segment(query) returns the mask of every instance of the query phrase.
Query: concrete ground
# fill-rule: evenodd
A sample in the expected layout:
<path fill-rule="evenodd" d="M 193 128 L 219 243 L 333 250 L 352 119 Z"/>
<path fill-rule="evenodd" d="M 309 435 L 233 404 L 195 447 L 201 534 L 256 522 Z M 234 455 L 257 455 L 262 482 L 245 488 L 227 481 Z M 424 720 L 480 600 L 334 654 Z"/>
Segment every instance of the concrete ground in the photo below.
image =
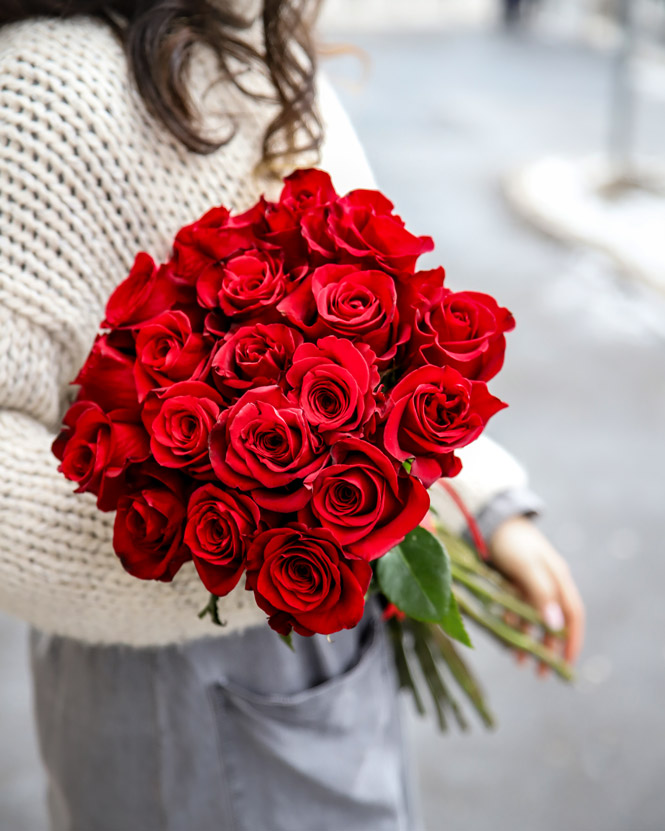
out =
<path fill-rule="evenodd" d="M 506 367 L 493 389 L 512 406 L 494 419 L 493 432 L 528 465 L 534 487 L 549 504 L 541 525 L 570 560 L 588 607 L 588 635 L 576 688 L 538 679 L 477 634 L 472 663 L 485 682 L 501 727 L 492 735 L 478 727 L 470 736 L 438 736 L 432 723 L 409 719 L 428 831 L 528 831 L 627 831 L 661 831 L 665 826 L 665 721 L 662 712 L 665 689 L 665 561 L 662 540 L 665 396 L 665 298 L 624 279 L 598 256 L 567 249 L 537 234 L 511 215 L 501 196 L 499 182 L 515 165 L 547 153 L 579 155 L 598 151 L 606 137 L 609 76 L 608 57 L 582 47 L 489 31 L 459 31 L 334 37 L 361 45 L 371 57 L 371 77 L 358 92 L 348 80 L 357 69 L 346 58 L 327 67 L 357 125 L 383 190 L 393 198 L 411 229 L 434 236 L 438 248 L 428 261 L 445 264 L 451 284 L 493 292 L 514 311 L 519 325 L 510 338 Z M 0 830 L 39 831 L 45 827 L 40 776 L 32 730 L 22 625 L 0 617 Z M 640 106 L 640 133 L 644 151 L 663 152 L 665 107 L 645 99 Z"/>

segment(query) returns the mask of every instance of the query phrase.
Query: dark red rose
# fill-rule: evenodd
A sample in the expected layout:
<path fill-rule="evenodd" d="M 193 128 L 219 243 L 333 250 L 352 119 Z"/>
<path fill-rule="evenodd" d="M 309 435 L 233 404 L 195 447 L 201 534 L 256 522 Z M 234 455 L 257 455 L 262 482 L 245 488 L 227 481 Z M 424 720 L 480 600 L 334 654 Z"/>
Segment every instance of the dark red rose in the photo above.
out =
<path fill-rule="evenodd" d="M 309 529 L 302 525 L 294 524 L 288 527 L 272 529 L 259 535 L 251 545 L 247 557 L 247 588 L 254 591 L 257 605 L 269 615 L 269 625 L 284 636 L 293 629 L 299 634 L 307 636 L 317 633 L 330 634 L 355 626 L 361 619 L 364 609 L 364 599 L 371 577 L 371 565 L 361 560 L 348 560 L 328 529 Z"/>
<path fill-rule="evenodd" d="M 400 333 L 398 327 L 399 321 L 395 283 L 392 277 L 380 271 L 359 271 L 352 265 L 327 265 L 319 268 L 282 302 L 279 308 L 295 325 L 304 330 L 310 339 L 315 339 L 328 335 L 334 335 L 365 343 L 377 354 L 377 364 L 382 367 L 394 356 L 397 346 L 408 333 Z"/>
<path fill-rule="evenodd" d="M 185 516 L 185 488 L 182 480 L 177 473 L 154 467 L 150 476 L 145 476 L 139 490 L 120 497 L 114 524 L 113 547 L 127 572 L 138 578 L 171 581 L 184 562 L 190 559 L 188 550 L 183 544 L 183 531 Z"/>
<path fill-rule="evenodd" d="M 163 389 L 154 390 L 147 395 L 143 410 L 143 422 L 150 436 L 150 447 L 157 464 L 169 468 L 182 468 L 196 478 L 208 478 L 212 471 L 208 455 L 208 441 L 210 432 L 220 413 L 223 403 L 217 391 L 205 383 L 194 381 L 182 381 Z"/>
<path fill-rule="evenodd" d="M 245 491 L 252 491 L 253 497 L 260 506 L 282 512 L 292 512 L 302 507 L 310 496 L 302 483 L 305 477 L 322 466 L 326 459 L 322 438 L 312 431 L 301 409 L 288 400 L 278 386 L 268 386 L 247 391 L 230 409 L 224 411 L 210 435 L 210 459 L 215 473 L 222 482 Z"/>
<path fill-rule="evenodd" d="M 134 366 L 134 376 L 140 401 L 155 387 L 164 387 L 178 381 L 197 380 L 210 353 L 210 344 L 202 334 L 193 332 L 190 319 L 183 311 L 166 311 L 140 327 L 136 334 L 136 362 Z"/>
<path fill-rule="evenodd" d="M 182 228 L 176 236 L 170 266 L 176 280 L 192 285 L 208 266 L 237 252 L 255 247 L 257 240 L 253 229 L 262 212 L 258 204 L 247 213 L 233 217 L 226 208 L 216 206 L 195 222 Z"/>
<path fill-rule="evenodd" d="M 130 326 L 145 321 L 171 307 L 177 297 L 177 288 L 168 278 L 163 266 L 157 268 L 153 260 L 147 253 L 141 252 L 137 256 L 128 277 L 116 288 L 107 302 L 105 319 L 101 326 L 112 327 Z"/>
<path fill-rule="evenodd" d="M 218 389 L 226 399 L 235 399 L 244 393 L 248 388 L 280 384 L 292 361 L 294 352 L 303 341 L 303 337 L 299 331 L 282 324 L 256 324 L 242 327 L 227 335 L 223 341 L 218 344 L 211 362 L 212 378 Z"/>
<path fill-rule="evenodd" d="M 393 204 L 378 191 L 356 190 L 337 200 L 328 207 L 306 213 L 302 221 L 303 233 L 311 249 L 329 259 L 362 263 L 367 268 L 379 268 L 397 272 L 413 272 L 417 258 L 434 247 L 431 237 L 418 237 L 407 231 L 401 218 L 393 213 Z"/>
<path fill-rule="evenodd" d="M 260 522 L 259 508 L 250 497 L 223 489 L 213 484 L 206 484 L 195 491 L 190 498 L 187 513 L 187 521 L 184 537 L 202 582 L 209 591 L 218 596 L 226 595 L 236 586 L 244 570 L 247 547 L 258 530 Z"/>
<path fill-rule="evenodd" d="M 451 366 L 470 379 L 487 381 L 496 375 L 503 364 L 505 349 L 505 332 L 512 330 L 515 324 L 512 316 L 508 310 L 499 306 L 491 295 L 475 292 L 455 292 L 447 291 L 439 303 L 423 314 L 414 330 L 410 346 L 419 357 L 418 362 Z"/>
<path fill-rule="evenodd" d="M 122 475 L 131 463 L 144 461 L 149 455 L 149 438 L 141 425 L 123 420 L 126 414 L 122 409 L 106 414 L 97 404 L 81 400 L 71 406 L 64 417 L 64 427 L 53 443 L 52 450 L 61 463 L 58 469 L 69 479 L 78 483 L 77 492 L 91 492 L 98 496 L 98 505 L 101 510 L 114 510 L 123 485 Z"/>
<path fill-rule="evenodd" d="M 490 394 L 485 383 L 466 379 L 457 370 L 447 367 L 424 366 L 409 373 L 395 387 L 389 396 L 387 417 L 384 434 L 384 444 L 387 451 L 399 461 L 413 458 L 412 474 L 418 476 L 427 488 L 440 476 L 453 475 L 459 470 L 459 463 L 455 464 L 453 451 L 471 443 L 480 435 L 490 417 L 507 405 Z"/>
<path fill-rule="evenodd" d="M 293 357 L 293 364 L 287 375 L 287 380 L 293 391 L 291 395 L 297 401 L 310 425 L 314 425 L 330 441 L 340 433 L 351 433 L 358 430 L 370 419 L 377 407 L 373 392 L 379 382 L 378 370 L 372 365 L 376 355 L 362 342 L 355 346 L 347 340 L 329 336 L 318 340 L 316 344 L 306 343 L 299 346 Z"/>
<path fill-rule="evenodd" d="M 276 306 L 284 296 L 286 289 L 286 280 L 281 261 L 267 252 L 254 249 L 242 252 L 220 263 L 209 266 L 197 280 L 197 290 L 199 301 L 205 308 L 220 308 L 223 314 L 230 317 L 247 314 Z"/>
<path fill-rule="evenodd" d="M 133 414 L 125 420 L 140 421 L 140 410 L 134 375 L 135 357 L 116 347 L 116 343 L 125 336 L 131 340 L 131 333 L 113 332 L 105 335 L 98 335 L 87 359 L 73 383 L 80 385 L 78 400 L 92 401 L 98 404 L 106 412 L 121 409 Z"/>
<path fill-rule="evenodd" d="M 311 501 L 298 517 L 304 522 L 310 525 L 312 515 L 325 527 L 331 531 L 348 556 L 369 560 L 377 559 L 404 539 L 407 534 L 416 527 L 427 513 L 430 501 L 426 490 L 418 480 L 408 475 L 401 465 L 388 457 L 374 445 L 356 438 L 340 440 L 332 449 L 332 465 L 311 476 L 308 481 L 312 489 Z"/>

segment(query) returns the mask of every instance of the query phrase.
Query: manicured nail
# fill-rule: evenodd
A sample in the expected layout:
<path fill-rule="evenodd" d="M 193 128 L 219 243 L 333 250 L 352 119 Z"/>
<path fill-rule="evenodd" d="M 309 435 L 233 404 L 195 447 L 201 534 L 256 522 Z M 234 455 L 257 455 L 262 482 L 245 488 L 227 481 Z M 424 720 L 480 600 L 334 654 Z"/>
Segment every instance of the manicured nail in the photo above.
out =
<path fill-rule="evenodd" d="M 549 628 L 554 631 L 558 631 L 563 629 L 565 623 L 563 613 L 558 603 L 554 601 L 550 601 L 545 605 L 543 612 L 543 619 Z"/>

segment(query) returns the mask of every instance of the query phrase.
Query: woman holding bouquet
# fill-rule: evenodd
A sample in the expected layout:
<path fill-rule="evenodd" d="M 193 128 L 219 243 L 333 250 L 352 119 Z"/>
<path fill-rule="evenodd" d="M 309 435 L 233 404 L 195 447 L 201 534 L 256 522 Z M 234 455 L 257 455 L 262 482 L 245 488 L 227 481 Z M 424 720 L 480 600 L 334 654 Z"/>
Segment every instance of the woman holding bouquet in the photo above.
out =
<path fill-rule="evenodd" d="M 317 4 L 293 0 L 265 0 L 260 7 L 234 0 L 197 1 L 9 0 L 0 11 L 1 136 L 0 149 L 2 244 L 0 251 L 0 479 L 0 608 L 30 622 L 38 734 L 49 781 L 49 808 L 54 831 L 140 829 L 369 829 L 392 831 L 417 828 L 400 726 L 395 678 L 380 617 L 371 602 L 361 623 L 332 637 L 299 638 L 292 653 L 265 624 L 265 616 L 240 585 L 219 602 L 221 629 L 197 617 L 208 597 L 190 561 L 169 581 L 139 581 L 122 570 L 113 551 L 113 515 L 101 513 L 90 494 L 74 495 L 50 449 L 71 396 L 71 383 L 91 348 L 108 299 L 140 249 L 166 260 L 174 232 L 217 204 L 238 212 L 280 189 L 279 176 L 315 161 L 331 174 L 338 192 L 374 184 L 355 134 L 327 82 L 316 75 L 311 33 Z M 581 646 L 583 609 L 567 567 L 527 518 L 537 508 L 519 464 L 487 438 L 459 453 L 465 467 L 452 483 L 489 541 L 494 563 L 517 583 L 554 629 L 566 624 L 565 656 L 575 660 Z M 440 496 L 436 506 L 453 531 L 463 526 L 452 505 Z"/>

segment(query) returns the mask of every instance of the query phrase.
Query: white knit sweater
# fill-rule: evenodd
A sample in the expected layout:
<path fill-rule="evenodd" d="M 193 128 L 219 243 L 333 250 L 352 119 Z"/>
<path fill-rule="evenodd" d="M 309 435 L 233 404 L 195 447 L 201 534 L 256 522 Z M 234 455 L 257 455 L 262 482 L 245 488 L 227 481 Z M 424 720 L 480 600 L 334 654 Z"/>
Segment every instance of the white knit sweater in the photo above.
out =
<path fill-rule="evenodd" d="M 191 563 L 184 567 L 171 584 L 140 581 L 126 574 L 111 549 L 113 515 L 99 512 L 91 495 L 73 494 L 73 485 L 59 473 L 50 446 L 73 388 L 67 386 L 88 354 L 110 293 L 126 274 L 137 251 L 146 250 L 158 260 L 167 258 L 174 232 L 218 203 L 239 211 L 253 203 L 262 191 L 276 197 L 275 185 L 258 179 L 251 172 L 260 155 L 260 143 L 270 112 L 228 87 L 228 110 L 237 114 L 238 131 L 232 141 L 208 157 L 189 152 L 149 115 L 132 86 L 121 47 L 104 24 L 81 18 L 68 21 L 35 20 L 0 29 L 0 607 L 44 630 L 94 642 L 122 642 L 135 645 L 161 644 L 210 634 L 218 635 L 266 620 L 242 585 L 220 603 L 224 629 L 196 617 L 208 597 Z M 331 172 L 338 190 L 373 186 L 372 176 L 356 136 L 330 87 L 321 79 L 318 96 L 327 134 L 320 165 Z M 481 440 L 462 454 L 465 468 L 455 485 L 472 511 L 478 512 L 498 493 L 524 484 L 524 473 L 514 460 L 489 440 Z M 193 85 L 204 90 L 211 64 L 202 56 Z M 452 510 L 449 524 L 459 526 L 460 519 Z M 438 510 L 450 509 L 439 497 Z"/>

